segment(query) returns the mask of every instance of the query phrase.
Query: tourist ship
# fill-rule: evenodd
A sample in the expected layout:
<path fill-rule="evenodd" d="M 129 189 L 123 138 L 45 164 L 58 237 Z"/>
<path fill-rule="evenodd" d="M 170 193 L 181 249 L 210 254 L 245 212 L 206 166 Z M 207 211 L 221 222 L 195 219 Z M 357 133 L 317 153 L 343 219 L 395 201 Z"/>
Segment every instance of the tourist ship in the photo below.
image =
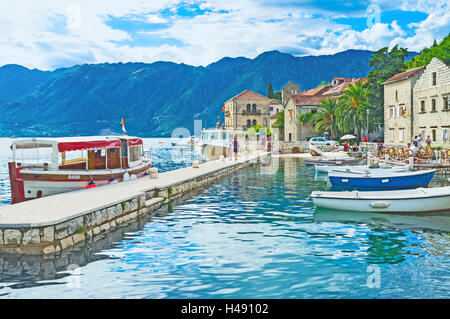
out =
<path fill-rule="evenodd" d="M 64 138 L 23 138 L 13 140 L 11 147 L 12 151 L 12 161 L 8 163 L 10 176 L 12 204 L 26 200 L 87 188 L 113 183 L 119 181 L 141 177 L 146 174 L 151 165 L 151 155 L 144 154 L 142 138 L 125 136 L 118 136 L 68 137 Z"/>

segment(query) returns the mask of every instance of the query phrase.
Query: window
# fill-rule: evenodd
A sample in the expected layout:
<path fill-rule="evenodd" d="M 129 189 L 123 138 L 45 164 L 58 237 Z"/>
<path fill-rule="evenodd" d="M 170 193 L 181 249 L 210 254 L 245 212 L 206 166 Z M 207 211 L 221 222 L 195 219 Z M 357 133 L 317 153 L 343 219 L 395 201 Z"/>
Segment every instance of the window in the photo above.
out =
<path fill-rule="evenodd" d="M 289 141 L 292 141 L 292 133 L 289 133 Z"/>
<path fill-rule="evenodd" d="M 394 130 L 392 129 L 389 130 L 390 136 L 390 142 L 393 142 L 394 140 Z"/>
<path fill-rule="evenodd" d="M 293 116 L 293 111 L 291 108 L 289 111 L 289 117 L 292 118 Z"/>
<path fill-rule="evenodd" d="M 389 118 L 394 118 L 393 112 L 393 108 L 390 108 L 389 111 Z"/>
<path fill-rule="evenodd" d="M 317 113 L 317 109 L 313 109 L 312 108 L 311 113 L 315 114 L 313 113 Z"/>
<path fill-rule="evenodd" d="M 443 141 L 448 141 L 448 129 L 443 129 Z"/>
<path fill-rule="evenodd" d="M 436 142 L 436 129 L 432 129 L 432 141 L 435 142 Z"/>
<path fill-rule="evenodd" d="M 249 113 L 251 110 L 251 105 L 249 104 L 247 104 L 246 108 Z"/>
<path fill-rule="evenodd" d="M 432 99 L 431 101 L 432 103 L 432 112 L 436 112 L 436 99 Z"/>
<path fill-rule="evenodd" d="M 400 129 L 399 132 L 399 142 L 404 142 L 404 129 Z"/>
<path fill-rule="evenodd" d="M 141 145 L 136 145 L 138 146 L 130 146 L 130 156 L 129 161 L 132 162 L 138 161 L 141 157 Z"/>
<path fill-rule="evenodd" d="M 421 102 L 421 113 L 424 113 L 425 111 L 425 102 L 423 99 Z"/>
<path fill-rule="evenodd" d="M 292 94 L 296 94 L 297 92 L 298 91 L 294 89 L 292 90 L 291 91 Z"/>
<path fill-rule="evenodd" d="M 252 124 L 253 126 L 257 125 L 257 122 L 255 118 L 252 122 Z"/>
<path fill-rule="evenodd" d="M 448 97 L 444 97 L 443 100 L 443 110 L 449 110 L 450 108 L 449 98 Z"/>
<path fill-rule="evenodd" d="M 269 111 L 270 109 L 271 113 L 273 111 L 273 107 L 270 107 Z"/>
<path fill-rule="evenodd" d="M 436 72 L 433 72 L 432 75 L 432 86 L 436 86 L 437 82 L 437 76 Z"/>
<path fill-rule="evenodd" d="M 256 104 L 253 104 L 252 106 L 252 110 L 255 111 L 256 111 Z"/>
<path fill-rule="evenodd" d="M 251 126 L 251 120 L 247 120 L 247 128 L 250 128 Z"/>
<path fill-rule="evenodd" d="M 395 100 L 398 101 L 398 90 L 396 90 L 395 93 Z"/>
<path fill-rule="evenodd" d="M 404 107 L 402 106 L 400 106 L 399 109 L 399 116 L 403 116 L 404 111 Z"/>

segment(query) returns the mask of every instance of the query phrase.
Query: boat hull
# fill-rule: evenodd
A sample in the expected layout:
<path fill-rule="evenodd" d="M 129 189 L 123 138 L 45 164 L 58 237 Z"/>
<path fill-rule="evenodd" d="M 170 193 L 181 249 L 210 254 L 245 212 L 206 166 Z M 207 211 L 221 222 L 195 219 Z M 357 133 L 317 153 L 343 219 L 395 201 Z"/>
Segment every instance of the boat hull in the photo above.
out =
<path fill-rule="evenodd" d="M 331 171 L 341 172 L 345 172 L 347 169 L 351 171 L 359 171 L 363 172 L 368 170 L 370 172 L 384 172 L 388 171 L 397 172 L 402 172 L 410 170 L 409 166 L 389 167 L 370 168 L 368 165 L 341 166 L 324 165 L 315 165 L 315 169 L 317 173 L 322 173 L 327 174 Z"/>
<path fill-rule="evenodd" d="M 340 165 L 357 164 L 361 163 L 366 160 L 364 159 L 366 158 L 346 158 L 338 159 L 340 158 L 332 159 L 321 158 L 323 159 L 316 158 L 312 158 L 310 159 L 304 159 L 303 161 L 305 165 L 331 165 L 336 166 Z"/>
<path fill-rule="evenodd" d="M 335 187 L 355 188 L 360 190 L 367 189 L 403 189 L 423 187 L 428 187 L 434 175 L 435 170 L 425 173 L 410 175 L 403 175 L 395 176 L 395 174 L 383 176 L 364 176 L 362 173 L 361 176 L 339 175 L 337 176 L 329 175 L 329 182 Z"/>
<path fill-rule="evenodd" d="M 341 211 L 375 212 L 396 213 L 410 213 L 433 212 L 441 212 L 446 211 L 450 212 L 450 191 L 447 194 L 435 196 L 424 197 L 396 198 L 384 198 L 380 197 L 366 198 L 335 198 L 324 196 L 317 196 L 313 192 L 312 197 L 314 204 L 318 207 Z"/>
<path fill-rule="evenodd" d="M 30 171 L 23 169 L 20 170 L 19 175 L 11 179 L 12 190 L 14 184 L 20 183 L 19 191 L 12 191 L 12 203 L 22 202 L 21 201 L 44 197 L 87 188 L 88 184 L 92 181 L 98 186 L 107 185 L 112 177 L 118 181 L 122 181 L 125 173 L 129 173 L 129 176 L 134 175 L 138 178 L 143 177 L 151 166 L 151 163 L 143 163 L 133 168 L 123 169 L 118 169 L 95 171 Z"/>

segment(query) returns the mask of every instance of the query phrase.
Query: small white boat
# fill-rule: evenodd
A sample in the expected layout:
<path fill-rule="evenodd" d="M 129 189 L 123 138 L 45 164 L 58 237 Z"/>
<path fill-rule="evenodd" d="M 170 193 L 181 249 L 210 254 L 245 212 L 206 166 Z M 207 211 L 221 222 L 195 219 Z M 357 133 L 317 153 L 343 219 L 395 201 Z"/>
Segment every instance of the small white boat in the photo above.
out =
<path fill-rule="evenodd" d="M 445 187 L 427 188 L 420 188 L 408 190 L 402 190 L 369 192 L 351 191 L 337 192 L 315 191 L 311 193 L 311 197 L 316 206 L 330 209 L 346 211 L 374 212 L 404 213 L 450 211 L 450 186 Z"/>
<path fill-rule="evenodd" d="M 371 172 L 378 171 L 385 172 L 389 171 L 396 172 L 402 172 L 410 170 L 410 166 L 404 166 L 392 167 L 382 163 L 379 167 L 372 167 L 369 165 L 363 165 L 343 166 L 319 165 L 315 165 L 315 169 L 317 173 L 323 173 L 327 174 L 330 172 L 364 172 L 368 171 Z"/>
<path fill-rule="evenodd" d="M 366 160 L 366 158 L 362 158 L 348 157 L 349 156 L 343 157 L 335 157 L 335 158 L 320 156 L 322 157 L 312 158 L 305 158 L 303 161 L 305 165 L 331 165 L 336 166 L 350 164 L 355 164 L 360 163 Z"/>

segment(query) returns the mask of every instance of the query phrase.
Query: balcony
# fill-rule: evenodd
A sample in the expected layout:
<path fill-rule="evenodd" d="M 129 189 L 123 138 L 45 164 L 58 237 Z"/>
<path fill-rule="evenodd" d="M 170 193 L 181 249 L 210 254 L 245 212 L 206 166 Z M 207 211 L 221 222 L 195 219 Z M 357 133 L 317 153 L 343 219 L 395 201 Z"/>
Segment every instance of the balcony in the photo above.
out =
<path fill-rule="evenodd" d="M 247 110 L 243 109 L 241 114 L 244 115 L 260 115 L 261 113 L 261 111 L 259 110 Z"/>

